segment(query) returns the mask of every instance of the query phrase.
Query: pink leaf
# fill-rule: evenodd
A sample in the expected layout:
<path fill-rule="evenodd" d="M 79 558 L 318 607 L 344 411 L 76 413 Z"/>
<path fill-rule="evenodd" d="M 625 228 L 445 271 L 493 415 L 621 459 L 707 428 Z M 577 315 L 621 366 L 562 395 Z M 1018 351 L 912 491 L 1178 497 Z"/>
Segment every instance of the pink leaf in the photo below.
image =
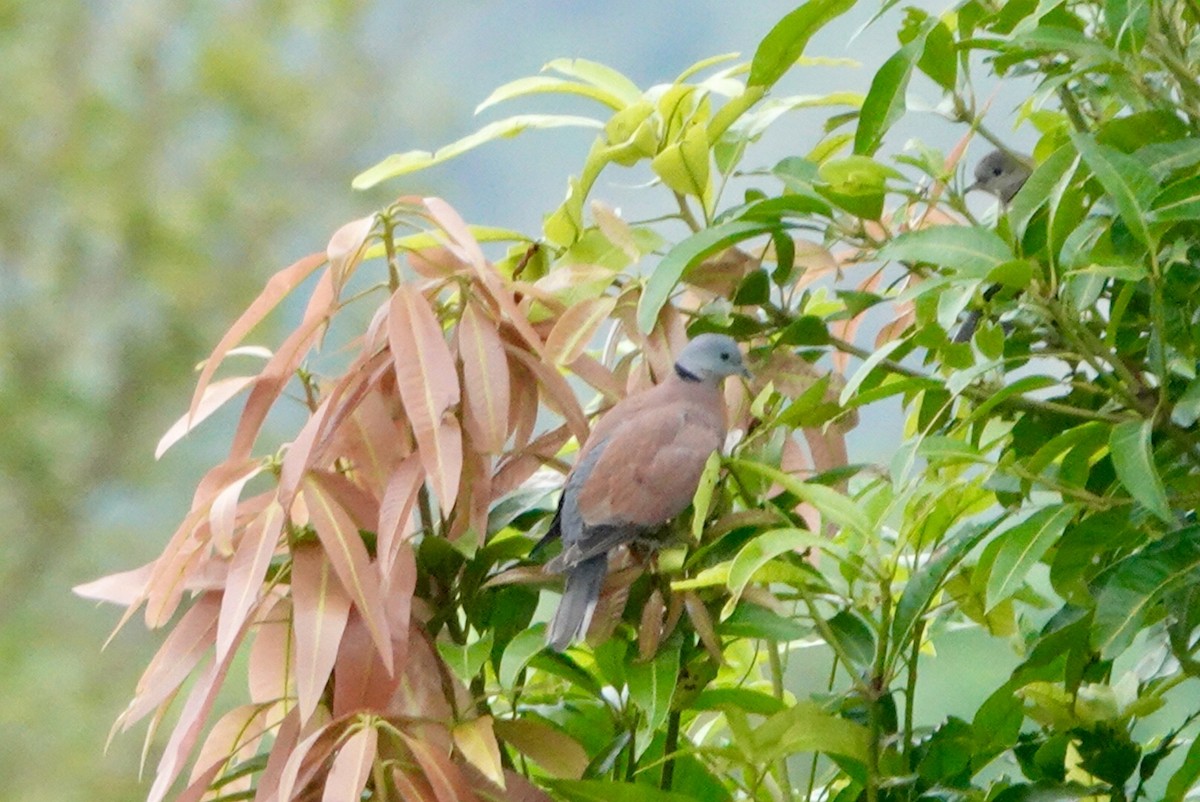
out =
<path fill-rule="evenodd" d="M 557 365 L 569 364 L 581 356 L 595 335 L 601 324 L 608 319 L 616 304 L 616 298 L 611 296 L 600 296 L 584 300 L 568 308 L 564 314 L 557 320 L 546 341 L 546 359 Z"/>
<path fill-rule="evenodd" d="M 305 485 L 305 497 L 312 523 L 343 588 L 347 591 L 364 619 L 386 667 L 390 672 L 393 667 L 390 636 L 385 615 L 379 575 L 373 568 L 358 528 L 348 514 L 318 482 L 311 480 Z"/>
<path fill-rule="evenodd" d="M 453 208 L 440 198 L 426 197 L 424 204 L 437 224 L 450 236 L 464 260 L 471 264 L 480 282 L 503 311 L 513 326 L 533 351 L 540 355 L 543 351 L 542 341 L 519 310 L 511 293 L 504 285 L 498 272 L 486 260 L 478 243 L 471 234 L 466 224 Z"/>
<path fill-rule="evenodd" d="M 276 797 L 279 802 L 289 802 L 292 798 L 304 761 L 318 741 L 329 736 L 333 721 L 320 726 L 297 744 L 288 757 L 280 773 Z M 303 789 L 302 783 L 299 790 Z"/>
<path fill-rule="evenodd" d="M 433 789 L 439 802 L 461 802 L 478 799 L 467 784 L 458 767 L 451 762 L 447 754 L 440 751 L 427 742 L 410 736 L 401 730 L 401 736 L 419 764 Z"/>
<path fill-rule="evenodd" d="M 265 598 L 256 615 L 255 635 L 248 655 L 247 680 L 250 700 L 256 703 L 263 704 L 295 697 L 295 659 L 292 632 L 292 600 L 287 597 L 281 598 L 277 589 Z"/>
<path fill-rule="evenodd" d="M 339 291 L 345 284 L 362 258 L 364 244 L 374 227 L 377 216 L 373 214 L 345 224 L 334 233 L 328 243 L 326 250 L 326 256 L 330 264 L 330 270 L 334 277 L 334 282 Z"/>
<path fill-rule="evenodd" d="M 394 560 L 396 551 L 402 538 L 409 534 L 412 512 L 424 477 L 424 473 L 418 455 L 411 455 L 398 465 L 388 482 L 381 505 L 377 532 L 378 536 L 377 552 L 381 570 L 386 573 Z"/>
<path fill-rule="evenodd" d="M 197 680 L 188 696 L 175 727 L 164 749 L 158 765 L 155 778 L 147 798 L 147 802 L 161 802 L 181 771 L 186 757 L 195 745 L 204 722 L 210 713 L 229 666 L 228 658 L 224 661 L 213 661 Z"/>
<path fill-rule="evenodd" d="M 226 557 L 233 553 L 232 541 L 241 494 L 246 484 L 265 469 L 262 465 L 258 465 L 231 483 L 216 496 L 209 511 L 209 530 L 211 542 L 219 555 Z"/>
<path fill-rule="evenodd" d="M 413 430 L 425 468 L 442 508 L 448 510 L 452 507 L 457 491 L 457 475 L 453 470 L 453 455 L 444 453 L 442 448 L 451 438 L 439 435 L 444 414 L 461 399 L 454 363 L 440 324 L 425 298 L 414 288 L 402 286 L 393 294 L 389 316 L 389 342 L 395 366 L 397 387 Z M 461 441 L 459 447 L 461 461 Z"/>
<path fill-rule="evenodd" d="M 314 712 L 334 665 L 350 609 L 350 600 L 337 578 L 325 553 L 315 543 L 297 545 L 293 551 L 292 585 L 293 613 L 296 644 L 296 678 L 298 702 L 302 722 L 307 722 Z"/>
<path fill-rule="evenodd" d="M 214 382 L 205 388 L 193 412 L 186 413 L 173 424 L 161 438 L 155 450 L 155 460 L 160 459 L 167 450 L 203 421 L 253 382 L 256 376 L 236 376 Z"/>
<path fill-rule="evenodd" d="M 248 458 L 268 413 L 323 330 L 336 306 L 336 294 L 333 286 L 331 273 L 326 272 L 319 281 L 308 304 L 302 322 L 285 340 L 256 379 L 237 426 L 230 452 L 230 461 Z"/>
<path fill-rule="evenodd" d="M 222 763 L 231 762 L 235 756 L 258 743 L 266 732 L 265 722 L 266 710 L 260 705 L 249 704 L 238 706 L 224 714 L 212 727 L 198 753 L 193 771 L 189 779 L 189 783 L 194 782 L 215 762 Z M 226 788 L 225 793 L 235 789 Z"/>
<path fill-rule="evenodd" d="M 273 502 L 245 530 L 231 564 L 226 587 L 223 597 L 216 641 L 217 659 L 222 659 L 232 646 L 258 596 L 264 578 L 284 526 L 285 516 L 283 509 L 277 502 Z"/>
<path fill-rule="evenodd" d="M 280 301 L 300 284 L 326 260 L 323 253 L 315 253 L 301 259 L 272 276 L 263 291 L 225 334 L 204 364 L 191 405 L 189 415 L 194 418 L 197 414 L 209 382 L 227 353 L 275 307 Z"/>
<path fill-rule="evenodd" d="M 298 707 L 292 707 L 279 726 L 264 769 L 258 780 L 254 802 L 265 802 L 276 794 L 282 772 L 288 759 L 297 746 L 301 732 Z"/>
<path fill-rule="evenodd" d="M 514 346 L 506 344 L 506 350 L 535 376 L 544 394 L 545 401 L 550 408 L 563 417 L 580 443 L 585 443 L 589 432 L 588 423 L 573 391 L 563 375 L 540 361 L 534 356 Z"/>
<path fill-rule="evenodd" d="M 197 600 L 180 619 L 150 662 L 137 684 L 134 697 L 116 722 L 126 730 L 173 695 L 188 677 L 214 641 L 221 598 L 219 593 L 206 593 Z"/>
<path fill-rule="evenodd" d="M 333 760 L 325 784 L 322 802 L 358 802 L 365 787 L 367 778 L 376 757 L 378 731 L 373 727 L 363 727 L 344 741 Z"/>
<path fill-rule="evenodd" d="M 462 363 L 465 395 L 464 424 L 476 447 L 488 453 L 500 453 L 508 436 L 509 390 L 509 370 L 502 343 L 495 325 L 479 310 L 476 304 L 469 304 L 464 311 L 457 330 L 459 354 Z"/>
<path fill-rule="evenodd" d="M 113 574 L 76 586 L 71 591 L 84 598 L 125 606 L 132 605 L 144 597 L 146 585 L 152 575 L 155 563 L 151 562 L 138 568 Z"/>
<path fill-rule="evenodd" d="M 362 711 L 368 711 L 382 714 L 387 712 L 388 702 L 399 681 L 399 674 L 391 676 L 381 661 L 371 639 L 370 633 L 358 612 L 353 609 L 341 642 L 334 668 L 333 716 L 338 717 Z"/>

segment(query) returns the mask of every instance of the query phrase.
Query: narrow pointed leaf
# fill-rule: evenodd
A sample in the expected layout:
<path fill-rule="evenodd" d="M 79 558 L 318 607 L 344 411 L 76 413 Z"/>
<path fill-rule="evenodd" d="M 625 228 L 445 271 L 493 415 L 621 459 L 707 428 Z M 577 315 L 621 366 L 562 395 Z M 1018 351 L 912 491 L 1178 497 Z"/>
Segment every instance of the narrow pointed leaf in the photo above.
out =
<path fill-rule="evenodd" d="M 468 304 L 462 315 L 457 331 L 459 355 L 463 368 L 464 425 L 475 447 L 489 453 L 500 453 L 508 437 L 510 395 L 508 362 L 495 324 L 473 303 Z"/>
<path fill-rule="evenodd" d="M 257 598 L 285 521 L 284 511 L 277 502 L 272 502 L 245 531 L 232 561 L 226 587 L 223 595 L 216 642 L 217 658 L 222 659 L 233 644 Z"/>
<path fill-rule="evenodd" d="M 456 746 L 466 760 L 493 782 L 503 788 L 505 784 L 505 780 L 499 747 L 493 728 L 492 716 L 480 716 L 480 717 L 463 722 L 453 728 L 453 738 Z"/>
<path fill-rule="evenodd" d="M 194 411 L 190 411 L 174 422 L 159 441 L 155 450 L 155 460 L 160 459 L 166 451 L 202 422 L 252 383 L 256 377 L 252 376 L 236 376 L 213 382 L 205 387 L 196 404 Z"/>
<path fill-rule="evenodd" d="M 415 150 L 392 155 L 356 176 L 351 183 L 356 190 L 366 190 L 388 179 L 426 169 L 457 157 L 479 146 L 498 139 L 514 137 L 528 129 L 542 129 L 565 127 L 602 128 L 603 124 L 598 120 L 580 116 L 531 114 L 514 116 L 491 123 L 471 134 L 442 147 L 435 152 Z"/>
<path fill-rule="evenodd" d="M 306 485 L 305 499 L 314 528 L 344 590 L 349 594 L 371 633 L 380 655 L 389 672 L 393 667 L 391 638 L 387 623 L 379 573 L 372 565 L 358 528 L 347 512 L 319 482 L 311 479 Z"/>
<path fill-rule="evenodd" d="M 1077 511 L 1074 505 L 1062 505 L 1046 508 L 1035 513 L 1020 523 L 996 536 L 1001 543 L 988 576 L 986 592 L 986 606 L 988 610 L 1017 591 L 1024 583 L 1029 572 L 1056 542 Z"/>
<path fill-rule="evenodd" d="M 458 465 L 454 464 L 453 455 L 443 449 L 449 438 L 440 434 L 444 415 L 461 397 L 453 359 L 441 326 L 423 295 L 412 287 L 403 284 L 392 296 L 388 325 L 389 341 L 395 366 L 397 386 L 416 439 L 423 464 L 443 509 L 448 510 L 453 506 L 458 486 L 458 470 L 461 466 L 461 442 L 459 446 Z"/>
<path fill-rule="evenodd" d="M 349 616 L 350 598 L 342 588 L 328 559 L 318 545 L 309 543 L 294 549 L 291 591 L 293 601 L 296 648 L 296 682 L 301 721 L 306 722 L 311 718 L 335 663 L 338 649 Z"/>
<path fill-rule="evenodd" d="M 205 362 L 201 372 L 189 411 L 189 416 L 196 417 L 210 380 L 228 352 L 240 343 L 247 333 L 260 323 L 278 303 L 326 261 L 325 253 L 314 253 L 299 260 L 273 276 L 260 294 L 224 335 Z"/>
<path fill-rule="evenodd" d="M 595 335 L 600 326 L 611 314 L 616 304 L 616 298 L 611 296 L 601 296 L 582 301 L 568 308 L 557 321 L 547 338 L 545 346 L 547 359 L 560 366 L 570 364 L 580 357 Z"/>
<path fill-rule="evenodd" d="M 659 263 L 648 280 L 638 304 L 637 319 L 639 329 L 647 333 L 652 330 L 664 305 L 687 270 L 711 255 L 737 243 L 772 230 L 775 224 L 743 220 L 733 220 L 698 232 L 676 245 Z"/>
<path fill-rule="evenodd" d="M 501 102 L 528 95 L 543 94 L 572 94 L 588 98 L 601 103 L 618 112 L 627 105 L 621 98 L 597 86 L 548 76 L 529 76 L 512 81 L 497 88 L 481 103 L 475 109 L 475 114 Z"/>
<path fill-rule="evenodd" d="M 748 85 L 770 87 L 790 69 L 802 55 L 810 38 L 828 22 L 850 9 L 854 4 L 853 0 L 809 0 L 782 18 L 760 42 L 752 61 Z"/>
<path fill-rule="evenodd" d="M 1090 137 L 1080 134 L 1072 134 L 1072 140 L 1086 163 L 1099 180 L 1111 198 L 1115 207 L 1131 233 L 1149 247 L 1156 247 L 1156 240 L 1147 224 L 1150 204 L 1159 186 L 1152 173 L 1137 158 L 1125 154 L 1113 148 L 1098 144 Z"/>
<path fill-rule="evenodd" d="M 1174 524 L 1175 520 L 1163 484 L 1153 460 L 1152 441 L 1153 422 L 1149 420 L 1132 420 L 1118 424 L 1113 428 L 1109 442 L 1111 456 L 1118 479 L 1136 500 L 1168 524 Z"/>
<path fill-rule="evenodd" d="M 322 802 L 359 802 L 376 756 L 378 732 L 374 727 L 367 726 L 360 729 L 344 741 L 332 761 L 323 791 Z"/>

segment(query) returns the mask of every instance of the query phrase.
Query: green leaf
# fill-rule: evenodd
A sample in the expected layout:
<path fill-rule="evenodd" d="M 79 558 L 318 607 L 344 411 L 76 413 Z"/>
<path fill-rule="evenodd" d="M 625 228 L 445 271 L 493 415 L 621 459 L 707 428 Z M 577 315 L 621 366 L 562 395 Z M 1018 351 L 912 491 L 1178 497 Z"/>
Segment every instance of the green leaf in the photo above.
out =
<path fill-rule="evenodd" d="M 700 542 L 711 503 L 713 494 L 719 479 L 722 461 L 720 451 L 714 451 L 707 460 L 695 493 L 693 497 L 693 518 L 691 528 L 692 537 L 696 544 Z"/>
<path fill-rule="evenodd" d="M 661 727 L 670 711 L 671 699 L 678 681 L 680 650 L 677 646 L 673 648 L 663 648 L 649 661 L 636 660 L 636 652 L 630 651 L 625 673 L 631 701 L 646 714 L 646 727 L 653 732 Z"/>
<path fill-rule="evenodd" d="M 465 645 L 448 642 L 438 641 L 436 645 L 439 653 L 458 678 L 468 685 L 478 673 L 491 652 L 493 637 L 493 632 L 489 630 L 473 643 Z"/>
<path fill-rule="evenodd" d="M 656 323 L 659 313 L 677 284 L 689 268 L 711 255 L 746 239 L 769 232 L 775 225 L 750 221 L 734 220 L 698 232 L 674 246 L 659 263 L 648 280 L 638 304 L 638 326 L 644 332 L 650 332 Z"/>
<path fill-rule="evenodd" d="M 803 481 L 794 476 L 762 464 L 746 460 L 733 460 L 728 463 L 732 469 L 749 471 L 781 485 L 786 491 L 811 504 L 826 518 L 841 527 L 849 529 L 861 536 L 870 537 L 875 529 L 865 514 L 855 502 L 832 488 Z M 827 550 L 832 546 L 827 539 L 819 538 L 823 549 Z"/>
<path fill-rule="evenodd" d="M 678 193 L 699 198 L 707 210 L 711 200 L 711 175 L 708 140 L 704 124 L 698 120 L 693 120 L 688 126 L 680 140 L 664 148 L 651 162 L 651 168 L 667 187 Z"/>
<path fill-rule="evenodd" d="M 778 22 L 759 44 L 752 61 L 748 85 L 770 87 L 792 67 L 802 54 L 810 38 L 827 23 L 853 7 L 855 0 L 811 0 L 791 12 Z"/>
<path fill-rule="evenodd" d="M 1106 576 L 1097 598 L 1092 642 L 1105 658 L 1111 658 L 1127 649 L 1153 608 L 1168 593 L 1177 588 L 1200 581 L 1200 527 L 1192 526 L 1176 531 L 1118 563 Z"/>
<path fill-rule="evenodd" d="M 595 119 L 577 116 L 561 115 L 518 115 L 488 124 L 479 130 L 433 152 L 415 150 L 392 155 L 355 177 L 351 185 L 356 189 L 365 190 L 391 178 L 423 170 L 461 155 L 483 144 L 497 139 L 513 137 L 528 129 L 541 129 L 563 127 L 603 128 L 603 124 Z"/>
<path fill-rule="evenodd" d="M 838 401 L 840 405 L 845 406 L 849 404 L 855 392 L 877 366 L 889 357 L 891 353 L 905 344 L 905 340 L 893 340 L 874 351 L 855 372 L 851 378 L 842 389 Z"/>
<path fill-rule="evenodd" d="M 490 107 L 501 102 L 523 96 L 548 93 L 561 94 L 573 94 L 593 99 L 617 111 L 626 107 L 626 103 L 619 97 L 595 86 L 548 76 L 531 76 L 514 80 L 497 88 L 482 102 L 477 106 L 474 113 L 477 114 Z"/>
<path fill-rule="evenodd" d="M 1200 219 L 1200 175 L 1178 182 L 1167 187 L 1154 198 L 1151 219 L 1155 222 L 1169 222 Z"/>
<path fill-rule="evenodd" d="M 992 564 L 986 587 L 986 610 L 990 611 L 996 604 L 1012 595 L 1023 585 L 1030 569 L 1037 564 L 1056 542 L 1077 511 L 1075 505 L 1062 505 L 1042 509 L 997 536 L 1000 546 Z"/>
<path fill-rule="evenodd" d="M 744 589 L 759 569 L 768 562 L 781 554 L 811 549 L 821 550 L 829 546 L 829 540 L 806 530 L 791 528 L 783 528 L 769 531 L 755 537 L 743 546 L 731 563 L 727 580 L 730 596 L 721 613 L 721 618 L 727 618 L 737 606 Z M 809 489 L 821 486 L 809 485 Z M 836 493 L 828 488 L 821 489 Z"/>
<path fill-rule="evenodd" d="M 1167 179 L 1173 172 L 1200 164 L 1200 138 L 1189 138 L 1166 142 L 1152 143 L 1138 149 L 1133 155 L 1141 163 L 1147 165 L 1154 176 L 1160 180 Z"/>
<path fill-rule="evenodd" d="M 946 90 L 953 91 L 956 87 L 958 59 L 954 37 L 949 28 L 943 21 L 937 20 L 928 31 L 922 52 L 917 64 L 918 68 Z"/>
<path fill-rule="evenodd" d="M 938 556 L 922 565 L 906 584 L 896 605 L 892 625 L 892 643 L 903 650 L 900 644 L 906 644 L 918 620 L 923 616 L 935 597 L 941 590 L 947 578 L 965 556 L 992 531 L 992 526 L 977 525 L 968 528 L 947 545 L 942 546 L 942 551 Z"/>
<path fill-rule="evenodd" d="M 1168 524 L 1174 525 L 1176 521 L 1169 504 L 1162 481 L 1154 463 L 1152 444 L 1153 422 L 1149 420 L 1131 420 L 1115 425 L 1109 439 L 1110 454 L 1118 479 L 1136 500 Z"/>
<path fill-rule="evenodd" d="M 606 780 L 540 780 L 548 787 L 562 798 L 574 802 L 694 802 L 690 796 L 661 790 L 655 786 L 644 783 L 622 783 Z"/>
<path fill-rule="evenodd" d="M 728 706 L 735 707 L 753 714 L 768 716 L 786 709 L 784 702 L 769 694 L 743 687 L 733 688 L 707 688 L 700 692 L 691 706 L 692 710 L 716 710 Z"/>
<path fill-rule="evenodd" d="M 825 183 L 815 187 L 816 191 L 845 210 L 865 219 L 879 219 L 882 213 L 886 192 L 886 179 L 903 177 L 898 172 L 875 161 L 868 156 L 854 155 L 845 158 L 829 160 L 821 164 L 818 170 L 819 179 Z"/>
<path fill-rule="evenodd" d="M 983 280 L 992 270 L 1015 259 L 1009 245 L 992 230 L 975 226 L 939 226 L 900 235 L 880 249 L 879 259 L 913 262 L 922 262 L 949 268 L 959 277 Z"/>
<path fill-rule="evenodd" d="M 863 618 L 851 610 L 843 609 L 827 621 L 830 630 L 837 642 L 837 654 L 846 656 L 857 670 L 864 670 L 872 664 L 875 656 L 875 635 L 871 628 Z"/>
<path fill-rule="evenodd" d="M 1192 742 L 1186 754 L 1182 764 L 1172 775 L 1167 784 L 1164 796 L 1164 802 L 1181 802 L 1200 779 L 1200 738 L 1196 738 Z"/>
<path fill-rule="evenodd" d="M 869 733 L 865 727 L 826 712 L 814 702 L 800 701 L 793 706 L 770 717 L 752 732 L 756 759 L 766 765 L 778 758 L 801 752 L 822 752 L 846 757 L 859 761 L 866 761 Z"/>
<path fill-rule="evenodd" d="M 1079 134 L 1072 134 L 1072 140 L 1086 163 L 1102 184 L 1129 230 L 1138 240 L 1150 247 L 1156 247 L 1156 242 L 1147 225 L 1147 219 L 1150 203 L 1159 186 L 1150 171 L 1135 158 L 1108 147 L 1097 144 L 1092 138 Z"/>
<path fill-rule="evenodd" d="M 1200 377 L 1191 381 L 1172 409 L 1171 419 L 1176 425 L 1186 428 L 1191 427 L 1200 417 Z"/>
<path fill-rule="evenodd" d="M 903 47 L 887 60 L 876 73 L 861 109 L 855 137 L 854 154 L 871 155 L 877 150 L 885 133 L 906 111 L 905 96 L 916 59 L 921 55 L 923 41 L 916 41 Z"/>
<path fill-rule="evenodd" d="M 757 604 L 744 602 L 739 604 L 730 616 L 716 626 L 716 633 L 722 637 L 736 638 L 740 637 L 759 640 L 766 640 L 785 643 L 797 640 L 810 634 L 810 629 L 802 625 L 794 617 L 785 617 Z"/>
<path fill-rule="evenodd" d="M 830 338 L 827 326 L 823 318 L 813 315 L 801 315 L 793 320 L 779 335 L 779 342 L 786 345 L 823 345 L 828 344 Z"/>
<path fill-rule="evenodd" d="M 601 63 L 581 58 L 568 59 L 562 58 L 550 61 L 543 67 L 543 71 L 553 71 L 583 81 L 607 92 L 618 98 L 626 105 L 634 103 L 641 99 L 642 93 L 639 87 L 622 73 Z"/>
<path fill-rule="evenodd" d="M 502 686 L 507 689 L 514 689 L 520 673 L 534 656 L 545 648 L 545 624 L 537 624 L 517 634 L 507 646 L 501 659 L 498 677 Z"/>
<path fill-rule="evenodd" d="M 966 420 L 983 420 L 994 409 L 1015 395 L 1018 396 L 1033 391 L 1055 386 L 1059 382 L 1056 378 L 1049 376 L 1023 376 L 1014 382 L 997 390 L 971 412 L 971 417 Z"/>
<path fill-rule="evenodd" d="M 1021 238 L 1034 214 L 1055 197 L 1055 191 L 1063 181 L 1069 181 L 1079 158 L 1078 153 L 1068 145 L 1062 145 L 1033 170 L 1031 175 L 1013 198 L 1008 211 L 1008 216 L 1011 228 L 1017 238 Z"/>

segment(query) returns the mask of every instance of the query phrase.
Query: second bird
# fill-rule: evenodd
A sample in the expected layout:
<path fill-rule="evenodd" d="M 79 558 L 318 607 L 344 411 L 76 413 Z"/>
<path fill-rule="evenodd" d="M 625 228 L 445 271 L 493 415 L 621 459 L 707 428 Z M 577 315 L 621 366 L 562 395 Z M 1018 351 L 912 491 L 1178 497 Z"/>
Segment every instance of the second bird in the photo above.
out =
<path fill-rule="evenodd" d="M 566 573 L 564 593 L 548 631 L 547 644 L 560 651 L 586 634 L 607 570 L 608 552 L 655 530 L 684 510 L 693 498 L 708 457 L 723 446 L 726 428 L 721 382 L 725 377 L 748 374 L 736 342 L 726 335 L 702 334 L 691 340 L 679 354 L 672 374 L 658 386 L 625 398 L 605 414 L 595 426 L 567 479 L 552 530 L 560 530 L 564 550 L 546 566 L 550 570 Z"/>

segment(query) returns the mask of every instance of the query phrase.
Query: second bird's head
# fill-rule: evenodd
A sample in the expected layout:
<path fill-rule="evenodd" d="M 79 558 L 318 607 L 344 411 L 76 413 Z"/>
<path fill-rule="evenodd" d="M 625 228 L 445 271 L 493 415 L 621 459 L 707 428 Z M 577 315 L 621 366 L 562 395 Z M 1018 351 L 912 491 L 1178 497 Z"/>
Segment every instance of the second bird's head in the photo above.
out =
<path fill-rule="evenodd" d="M 735 340 L 725 334 L 705 333 L 697 336 L 689 342 L 679 354 L 675 364 L 676 370 L 682 378 L 702 381 L 717 382 L 728 376 L 739 375 L 749 378 L 750 374 L 745 366 L 741 352 Z"/>

